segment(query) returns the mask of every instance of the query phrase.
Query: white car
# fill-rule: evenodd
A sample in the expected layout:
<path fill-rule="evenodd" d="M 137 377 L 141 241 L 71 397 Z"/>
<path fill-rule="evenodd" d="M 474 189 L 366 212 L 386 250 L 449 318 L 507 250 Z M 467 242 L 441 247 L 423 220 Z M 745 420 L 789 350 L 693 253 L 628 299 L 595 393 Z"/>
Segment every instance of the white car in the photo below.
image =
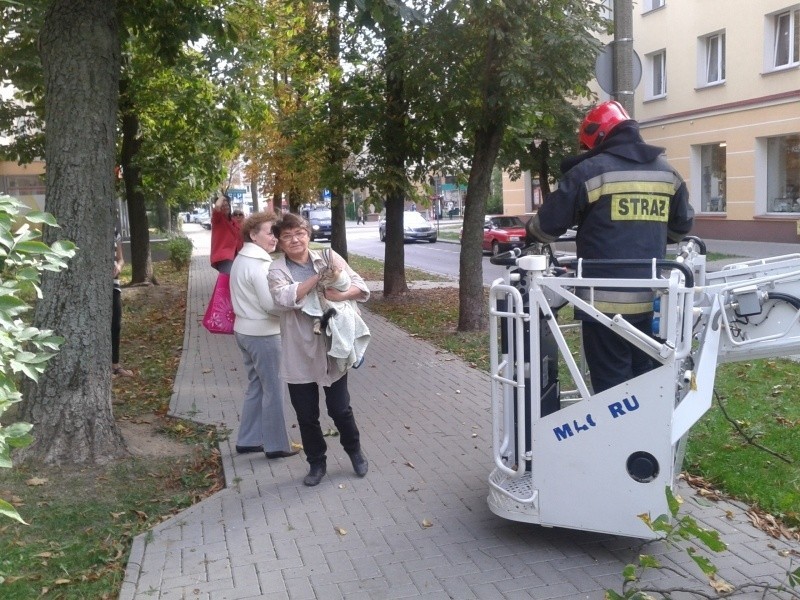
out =
<path fill-rule="evenodd" d="M 405 211 L 403 214 L 404 242 L 415 241 L 426 241 L 430 243 L 436 243 L 438 235 L 437 231 L 429 221 L 421 214 L 415 211 Z M 386 222 L 384 215 L 379 222 L 379 238 L 381 242 L 385 242 L 386 232 Z"/>
<path fill-rule="evenodd" d="M 196 209 L 192 211 L 190 220 L 192 223 L 201 224 L 206 220 L 210 223 L 210 212 L 206 209 Z"/>

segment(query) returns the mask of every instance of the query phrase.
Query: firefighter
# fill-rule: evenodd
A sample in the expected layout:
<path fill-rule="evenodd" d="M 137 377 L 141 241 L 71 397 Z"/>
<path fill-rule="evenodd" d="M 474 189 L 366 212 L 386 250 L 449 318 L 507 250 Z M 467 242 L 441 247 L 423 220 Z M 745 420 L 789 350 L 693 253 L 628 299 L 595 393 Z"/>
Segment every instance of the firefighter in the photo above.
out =
<path fill-rule="evenodd" d="M 577 226 L 576 249 L 578 259 L 641 259 L 664 258 L 667 242 L 679 242 L 692 229 L 693 215 L 685 183 L 663 156 L 664 149 L 646 144 L 639 133 L 639 126 L 617 101 L 608 101 L 589 110 L 580 128 L 579 139 L 583 153 L 563 160 L 561 167 L 563 175 L 556 191 L 550 194 L 526 227 L 528 242 L 552 242 L 571 227 Z M 576 318 L 582 320 L 583 344 L 594 394 L 603 391 L 648 371 L 656 366 L 656 362 L 643 352 L 586 314 L 576 310 Z M 594 289 L 594 307 L 608 316 L 620 314 L 634 326 L 648 335 L 652 335 L 653 291 L 649 289 Z M 651 278 L 651 267 L 612 265 L 587 265 L 583 271 L 585 277 Z M 578 294 L 588 301 L 589 288 L 578 288 Z"/>

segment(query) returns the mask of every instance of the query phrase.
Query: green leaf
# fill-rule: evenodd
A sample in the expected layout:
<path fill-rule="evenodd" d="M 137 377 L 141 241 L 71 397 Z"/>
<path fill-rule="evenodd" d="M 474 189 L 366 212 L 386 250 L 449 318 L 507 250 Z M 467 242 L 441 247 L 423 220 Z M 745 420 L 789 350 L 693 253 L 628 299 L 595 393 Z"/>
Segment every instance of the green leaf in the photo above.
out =
<path fill-rule="evenodd" d="M 38 211 L 30 211 L 26 216 L 26 218 L 29 222 L 39 224 L 44 223 L 52 227 L 59 227 L 58 223 L 53 215 L 49 213 Z"/>
<path fill-rule="evenodd" d="M 665 488 L 665 492 L 668 506 L 671 514 L 674 519 L 677 515 L 680 508 L 680 503 L 675 496 L 671 488 L 668 486 Z"/>
<path fill-rule="evenodd" d="M 690 547 L 687 552 L 691 558 L 698 566 L 705 575 L 710 577 L 716 574 L 717 568 L 707 557 L 697 554 L 695 550 Z"/>
<path fill-rule="evenodd" d="M 2 499 L 0 499 L 0 514 L 4 515 L 17 521 L 23 524 L 28 525 L 22 518 L 14 507 L 14 506 Z"/>

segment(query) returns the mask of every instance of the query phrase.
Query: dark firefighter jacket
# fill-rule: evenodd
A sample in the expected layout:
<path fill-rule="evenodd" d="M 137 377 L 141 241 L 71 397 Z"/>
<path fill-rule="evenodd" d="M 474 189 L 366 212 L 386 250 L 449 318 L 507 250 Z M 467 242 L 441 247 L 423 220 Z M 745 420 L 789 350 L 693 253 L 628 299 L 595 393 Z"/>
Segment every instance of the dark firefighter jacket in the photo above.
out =
<path fill-rule="evenodd" d="M 689 203 L 686 185 L 680 176 L 663 157 L 663 148 L 649 145 L 642 140 L 636 122 L 626 122 L 618 126 L 607 139 L 589 152 L 564 160 L 561 167 L 565 174 L 556 191 L 549 195 L 538 212 L 527 224 L 528 239 L 532 241 L 552 242 L 570 227 L 577 226 L 576 248 L 578 259 L 664 259 L 667 242 L 678 242 L 690 231 L 693 221 L 693 211 Z M 595 308 L 607 314 L 622 314 L 628 317 L 647 317 L 652 311 L 652 290 L 595 290 Z M 583 268 L 584 277 L 650 278 L 651 267 L 598 266 Z M 580 296 L 587 297 L 586 288 L 578 290 Z"/>

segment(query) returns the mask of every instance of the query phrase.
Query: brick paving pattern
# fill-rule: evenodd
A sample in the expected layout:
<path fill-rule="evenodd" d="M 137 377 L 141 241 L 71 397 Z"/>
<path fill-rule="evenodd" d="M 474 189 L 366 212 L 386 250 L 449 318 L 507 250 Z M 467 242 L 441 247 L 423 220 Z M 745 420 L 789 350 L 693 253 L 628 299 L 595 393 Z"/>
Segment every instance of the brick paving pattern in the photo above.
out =
<path fill-rule="evenodd" d="M 233 433 L 221 446 L 227 488 L 134 539 L 120 599 L 276 600 L 481 599 L 602 599 L 606 587 L 621 591 L 621 570 L 641 552 L 656 555 L 662 563 L 678 571 L 651 571 L 646 578 L 655 587 L 696 587 L 713 594 L 685 552 L 654 541 L 643 546 L 640 540 L 506 521 L 490 513 L 486 501 L 491 460 L 491 421 L 488 377 L 457 358 L 405 333 L 380 317 L 363 311 L 373 336 L 363 365 L 349 374 L 349 389 L 371 471 L 364 479 L 357 478 L 336 437 L 329 437 L 328 474 L 319 486 L 310 489 L 301 484 L 308 467 L 302 455 L 270 461 L 261 454 L 236 455 L 234 444 L 245 380 L 240 354 L 232 336 L 212 335 L 199 325 L 216 275 L 203 255 L 192 260 L 187 301 L 186 336 L 170 410 L 172 415 L 224 427 Z M 720 531 L 729 549 L 713 558 L 723 578 L 733 583 L 783 582 L 798 544 L 770 538 L 750 525 L 742 504 L 705 502 L 682 484 L 678 491 L 685 499 L 685 510 L 702 523 Z M 286 403 L 291 438 L 300 441 L 292 410 Z M 323 431 L 334 427 L 325 415 Z"/>

